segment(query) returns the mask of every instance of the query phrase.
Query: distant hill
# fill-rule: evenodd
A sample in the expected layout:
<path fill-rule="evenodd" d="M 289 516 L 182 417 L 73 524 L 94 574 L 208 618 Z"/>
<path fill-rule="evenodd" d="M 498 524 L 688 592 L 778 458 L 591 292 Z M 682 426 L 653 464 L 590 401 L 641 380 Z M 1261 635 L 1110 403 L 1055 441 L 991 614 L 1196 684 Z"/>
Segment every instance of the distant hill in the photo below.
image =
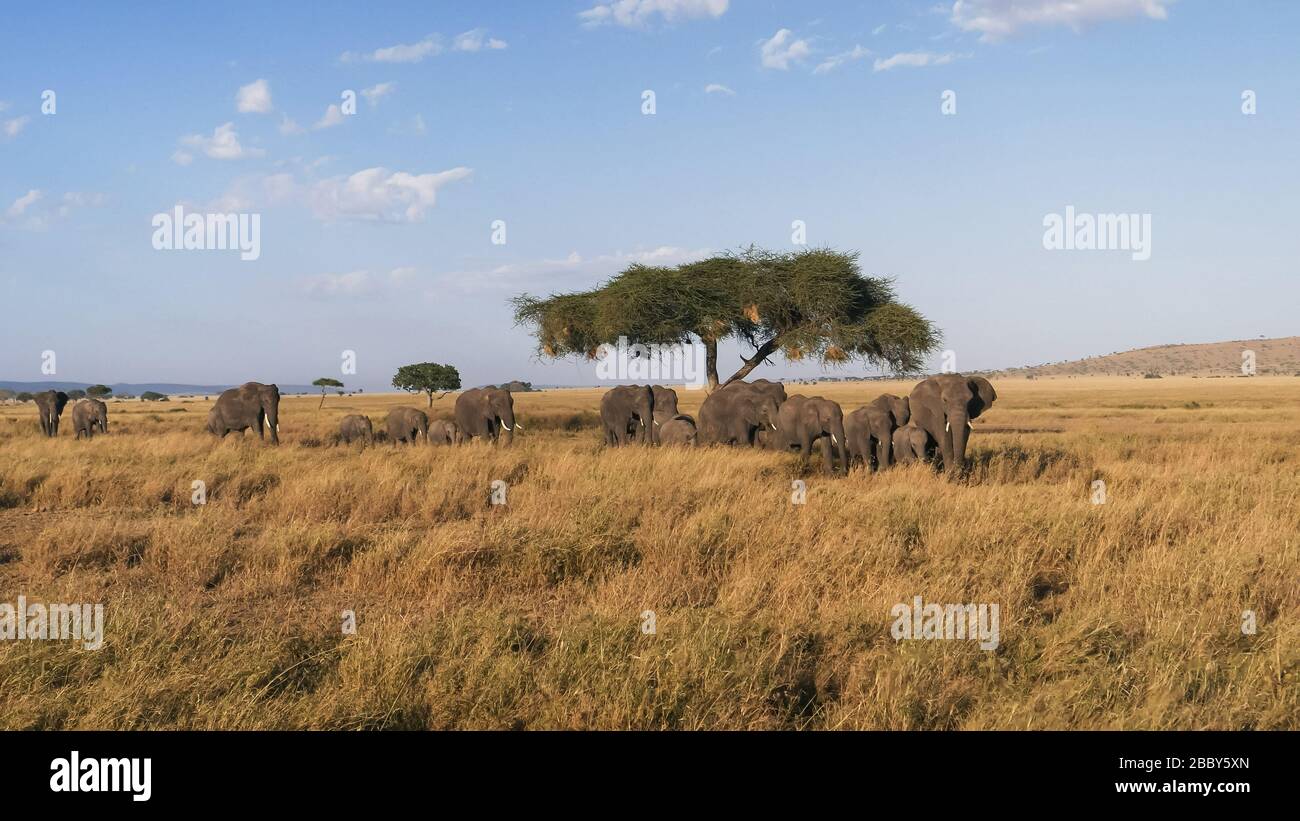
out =
<path fill-rule="evenodd" d="M 1243 351 L 1254 351 L 1256 375 L 1300 375 L 1300 337 L 1293 337 L 1155 346 L 1076 360 L 988 372 L 1005 377 L 1119 376 L 1143 376 L 1147 374 L 1194 376 L 1242 376 Z"/>
<path fill-rule="evenodd" d="M 113 390 L 114 395 L 128 394 L 138 396 L 147 391 L 169 395 L 215 395 L 235 385 L 196 385 L 169 383 L 115 383 L 107 385 Z M 14 391 L 35 393 L 50 390 L 68 391 L 78 389 L 84 390 L 94 383 L 56 381 L 34 382 L 0 381 L 0 388 Z M 311 393 L 319 393 L 320 389 L 310 385 L 286 385 L 282 384 L 278 386 L 282 394 Z"/>

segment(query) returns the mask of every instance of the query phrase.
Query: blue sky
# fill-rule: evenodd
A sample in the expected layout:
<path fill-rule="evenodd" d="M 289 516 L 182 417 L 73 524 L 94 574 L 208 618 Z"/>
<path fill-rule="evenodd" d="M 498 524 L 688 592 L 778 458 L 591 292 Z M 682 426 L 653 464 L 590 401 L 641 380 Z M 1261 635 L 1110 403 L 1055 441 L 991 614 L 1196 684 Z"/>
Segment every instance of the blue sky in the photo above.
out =
<path fill-rule="evenodd" d="M 635 261 L 671 263 L 749 244 L 790 248 L 792 220 L 804 220 L 809 243 L 859 251 L 865 273 L 896 277 L 900 294 L 940 326 L 961 370 L 1033 364 L 1156 344 L 1294 335 L 1300 233 L 1294 226 L 1300 178 L 1300 5 L 1280 0 L 1233 4 L 1194 0 L 965 0 L 961 2 L 746 2 L 742 0 L 581 0 L 574 2 L 133 4 L 130 16 L 105 4 L 25 4 L 7 9 L 0 46 L 0 379 L 300 383 L 338 374 L 342 350 L 356 351 L 358 372 L 348 385 L 383 390 L 399 364 L 427 360 L 457 364 L 467 385 L 521 378 L 544 383 L 593 382 L 591 363 L 536 361 L 532 339 L 512 324 L 508 298 L 588 287 Z M 191 210 L 261 214 L 261 257 L 243 262 L 235 251 L 155 251 L 151 218 L 180 204 Z M 1152 258 L 1140 263 L 1124 251 L 1046 251 L 1043 218 L 1070 205 L 1080 212 L 1150 214 Z M 763 375 L 809 375 L 817 369 L 778 362 Z M 57 352 L 57 377 L 41 375 L 44 350 Z M 357 93 L 356 114 L 338 111 L 345 89 Z M 492 244 L 492 221 L 506 221 L 506 244 Z M 1258 113 L 1242 113 L 1242 91 L 1254 91 Z M 941 112 L 944 90 L 956 92 L 956 115 Z M 655 114 L 641 113 L 644 90 L 655 91 Z M 44 90 L 55 91 L 55 113 L 41 113 Z"/>

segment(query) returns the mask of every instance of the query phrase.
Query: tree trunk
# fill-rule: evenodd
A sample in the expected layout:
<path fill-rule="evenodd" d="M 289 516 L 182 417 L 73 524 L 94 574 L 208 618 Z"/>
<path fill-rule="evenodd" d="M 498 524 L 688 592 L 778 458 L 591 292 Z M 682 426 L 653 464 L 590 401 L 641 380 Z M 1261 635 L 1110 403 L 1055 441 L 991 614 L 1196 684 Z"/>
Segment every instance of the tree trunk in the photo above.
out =
<path fill-rule="evenodd" d="M 717 372 L 717 343 L 716 339 L 701 339 L 706 348 L 706 373 L 708 384 L 707 392 L 712 394 L 719 386 L 719 378 Z"/>
<path fill-rule="evenodd" d="M 778 349 L 778 343 L 779 337 L 775 337 L 761 345 L 752 357 L 743 360 L 744 364 L 725 382 L 723 386 L 744 378 L 759 364 Z"/>
<path fill-rule="evenodd" d="M 428 407 L 431 408 L 433 400 L 433 391 L 427 391 L 428 399 Z"/>
<path fill-rule="evenodd" d="M 322 396 L 320 404 L 318 406 L 318 410 L 322 408 L 323 408 L 323 404 L 325 396 L 325 391 L 323 388 L 322 392 Z"/>

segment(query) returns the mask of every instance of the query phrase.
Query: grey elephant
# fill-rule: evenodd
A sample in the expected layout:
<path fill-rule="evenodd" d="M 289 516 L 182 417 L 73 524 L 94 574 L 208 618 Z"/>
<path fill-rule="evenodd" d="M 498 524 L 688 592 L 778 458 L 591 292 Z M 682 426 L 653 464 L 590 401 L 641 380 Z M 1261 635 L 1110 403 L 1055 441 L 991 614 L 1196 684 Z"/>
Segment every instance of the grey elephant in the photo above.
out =
<path fill-rule="evenodd" d="M 72 414 L 76 438 L 80 439 L 83 434 L 88 438 L 92 438 L 96 430 L 102 433 L 107 433 L 107 407 L 105 403 L 97 399 L 91 398 L 77 400 L 73 407 Z"/>
<path fill-rule="evenodd" d="M 982 377 L 969 377 L 959 374 L 940 374 L 926 379 L 914 388 L 910 396 L 911 421 L 937 443 L 938 452 L 945 470 L 950 475 L 957 475 L 964 469 L 966 450 L 971 421 L 990 408 L 996 399 L 996 393 L 990 382 Z"/>
<path fill-rule="evenodd" d="M 868 468 L 880 470 L 888 468 L 893 463 L 892 446 L 894 431 L 910 421 L 910 398 L 887 394 L 883 394 L 864 407 L 856 409 L 847 416 L 845 423 L 850 458 L 860 458 Z"/>
<path fill-rule="evenodd" d="M 395 445 L 402 442 L 417 443 L 422 436 L 428 444 L 429 422 L 428 417 L 425 412 L 415 408 L 404 406 L 392 408 L 387 415 L 386 424 L 388 437 Z"/>
<path fill-rule="evenodd" d="M 512 443 L 514 431 L 523 428 L 515 419 L 511 391 L 489 387 L 472 389 L 462 393 L 457 397 L 454 414 L 457 427 L 458 444 L 465 443 L 476 437 L 507 446 Z"/>
<path fill-rule="evenodd" d="M 69 400 L 69 395 L 61 391 L 51 390 L 35 394 L 33 398 L 38 408 L 42 433 L 49 437 L 57 436 L 60 417 Z"/>
<path fill-rule="evenodd" d="M 653 398 L 653 418 L 661 426 L 679 415 L 677 394 L 675 390 L 659 385 L 651 386 Z"/>
<path fill-rule="evenodd" d="M 269 429 L 272 444 L 278 445 L 278 407 L 280 400 L 278 385 L 249 382 L 238 387 L 223 391 L 208 416 L 207 428 L 209 432 L 223 438 L 231 432 L 241 432 L 251 428 L 256 430 L 260 439 L 265 439 L 265 432 Z"/>
<path fill-rule="evenodd" d="M 784 388 L 777 383 L 758 384 L 735 382 L 713 391 L 704 401 L 699 412 L 699 440 L 706 444 L 754 445 L 757 431 L 764 429 L 776 430 L 781 399 L 784 399 Z"/>
<path fill-rule="evenodd" d="M 836 456 L 844 471 L 848 471 L 848 453 L 843 412 L 838 403 L 819 397 L 807 397 L 796 395 L 787 399 L 779 408 L 777 429 L 774 435 L 777 449 L 787 451 L 797 447 L 803 459 L 811 455 L 815 441 L 821 440 L 824 468 L 828 473 L 836 471 Z"/>
<path fill-rule="evenodd" d="M 655 443 L 658 437 L 654 434 L 654 398 L 652 388 L 647 385 L 625 385 L 612 388 L 603 395 L 600 404 L 600 413 L 606 444 L 610 446 L 622 446 L 634 441 L 641 443 Z"/>
<path fill-rule="evenodd" d="M 374 433 L 372 421 L 368 416 L 357 414 L 346 415 L 340 422 L 339 429 L 340 440 L 347 445 L 357 441 L 361 441 L 369 446 L 374 444 Z"/>
<path fill-rule="evenodd" d="M 453 445 L 457 443 L 459 436 L 459 428 L 453 420 L 433 420 L 429 423 L 428 436 L 430 444 L 441 445 Z"/>
<path fill-rule="evenodd" d="M 892 450 L 894 461 L 900 464 L 910 464 L 916 461 L 923 461 L 930 458 L 935 446 L 927 433 L 913 424 L 909 424 L 898 428 L 894 431 L 892 439 Z"/>
<path fill-rule="evenodd" d="M 666 446 L 674 445 L 693 446 L 697 444 L 698 434 L 694 418 L 689 415 L 679 414 L 661 424 L 659 432 L 660 444 Z"/>

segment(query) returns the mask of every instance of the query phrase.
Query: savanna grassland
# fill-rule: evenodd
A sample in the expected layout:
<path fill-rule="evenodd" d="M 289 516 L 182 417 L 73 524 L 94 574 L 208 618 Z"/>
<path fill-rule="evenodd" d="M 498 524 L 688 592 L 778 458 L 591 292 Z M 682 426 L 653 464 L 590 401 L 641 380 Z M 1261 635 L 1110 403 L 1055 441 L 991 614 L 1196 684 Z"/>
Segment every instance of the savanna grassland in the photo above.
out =
<path fill-rule="evenodd" d="M 110 435 L 74 443 L 68 414 L 57 441 L 40 438 L 34 405 L 0 406 L 0 601 L 103 602 L 106 642 L 97 652 L 59 641 L 0 641 L 0 728 L 1298 728 L 1300 709 L 1300 377 L 994 380 L 1000 399 L 976 424 L 969 476 L 953 483 L 922 466 L 826 479 L 792 455 L 734 449 L 604 449 L 597 426 L 597 389 L 515 395 L 523 431 L 512 448 L 337 447 L 332 434 L 344 413 L 368 413 L 380 427 L 387 407 L 424 401 L 403 395 L 284 399 L 280 448 L 233 436 L 220 443 L 201 431 L 210 402 L 110 403 Z M 894 641 L 890 609 L 919 595 L 928 602 L 1000 604 L 1000 645 L 990 652 L 969 641 Z M 790 386 L 791 392 L 825 395 L 851 409 L 882 392 L 906 393 L 910 382 Z M 489 505 L 489 485 L 508 482 L 508 505 Z M 791 481 L 807 481 L 807 504 L 791 505 Z M 1106 504 L 1090 503 L 1090 484 L 1106 482 Z M 206 482 L 207 504 L 191 504 L 193 481 Z M 341 630 L 343 610 L 357 614 L 356 634 Z M 681 391 L 683 410 L 693 412 L 702 395 Z M 655 634 L 641 632 L 645 610 L 655 612 Z M 1246 610 L 1256 613 L 1256 633 L 1241 630 Z M 450 415 L 452 397 L 434 404 L 434 415 Z"/>

